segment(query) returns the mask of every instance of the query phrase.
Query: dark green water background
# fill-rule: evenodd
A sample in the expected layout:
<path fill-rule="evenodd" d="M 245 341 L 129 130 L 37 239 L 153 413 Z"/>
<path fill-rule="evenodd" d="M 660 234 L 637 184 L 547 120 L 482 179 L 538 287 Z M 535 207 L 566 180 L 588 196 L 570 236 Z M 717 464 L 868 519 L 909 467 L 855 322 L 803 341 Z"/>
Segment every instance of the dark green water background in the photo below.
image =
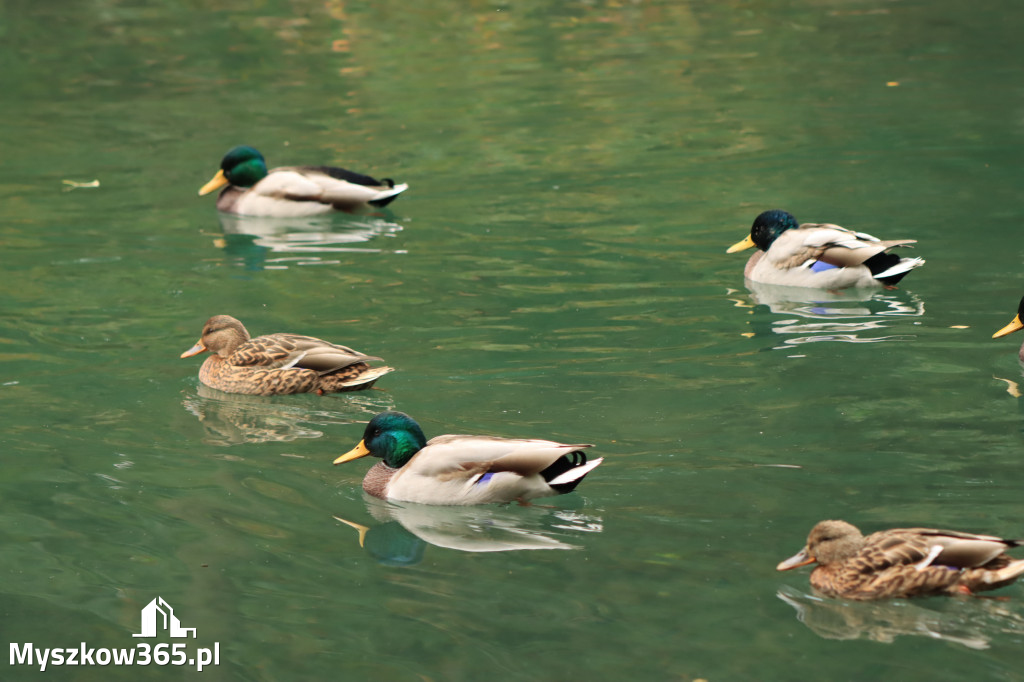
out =
<path fill-rule="evenodd" d="M 1011 318 L 1024 288 L 1021 204 L 1024 91 L 1020 0 L 713 2 L 352 2 L 309 0 L 143 2 L 10 0 L 0 6 L 0 253 L 4 291 L 0 333 L 0 627 L 9 642 L 56 646 L 134 647 L 141 607 L 160 594 L 199 635 L 189 646 L 221 645 L 221 665 L 198 674 L 179 668 L 4 668 L 0 679 L 423 680 L 1024 680 L 1024 586 L 1003 590 L 1006 600 L 930 600 L 869 606 L 815 601 L 803 572 L 776 574 L 774 564 L 798 550 L 814 521 L 842 517 L 867 529 L 926 524 L 1023 536 L 1021 405 L 1006 389 L 1021 379 L 1016 340 L 988 338 Z M 356 443 L 370 414 L 391 407 L 415 415 L 429 435 L 462 432 L 594 442 L 607 461 L 574 493 L 541 506 L 409 514 L 367 502 L 359 487 L 366 461 L 333 468 L 330 460 Z M 790 300 L 743 287 L 743 256 L 724 254 L 761 210 L 776 207 L 888 237 L 918 239 L 927 263 L 896 290 L 854 300 Z M 291 331 L 325 337 L 382 357 L 399 369 L 367 394 L 256 399 L 218 394 L 198 386 L 196 359 L 178 360 L 212 313 L 235 314 L 255 333 Z M 330 163 L 411 183 L 389 215 L 286 224 L 219 221 L 212 197 L 195 197 L 227 148 L 244 142 L 262 149 L 271 165 Z M 544 542 L 575 546 L 571 551 L 461 551 Z M 357 532 L 334 517 L 371 527 L 361 548 Z M 65 192 L 64 179 L 101 184 Z"/>

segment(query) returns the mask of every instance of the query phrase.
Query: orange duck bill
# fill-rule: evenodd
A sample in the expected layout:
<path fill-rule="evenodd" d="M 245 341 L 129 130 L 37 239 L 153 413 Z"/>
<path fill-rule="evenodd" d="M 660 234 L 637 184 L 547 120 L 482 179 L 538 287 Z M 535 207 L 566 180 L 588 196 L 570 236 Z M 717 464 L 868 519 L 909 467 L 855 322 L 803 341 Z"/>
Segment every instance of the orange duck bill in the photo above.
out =
<path fill-rule="evenodd" d="M 180 358 L 187 358 L 198 354 L 203 352 L 207 350 L 206 346 L 203 343 L 201 339 L 192 347 L 180 355 Z"/>
<path fill-rule="evenodd" d="M 814 563 L 818 560 L 811 555 L 806 547 L 795 555 L 781 562 L 777 566 L 777 571 L 784 571 L 793 569 Z"/>

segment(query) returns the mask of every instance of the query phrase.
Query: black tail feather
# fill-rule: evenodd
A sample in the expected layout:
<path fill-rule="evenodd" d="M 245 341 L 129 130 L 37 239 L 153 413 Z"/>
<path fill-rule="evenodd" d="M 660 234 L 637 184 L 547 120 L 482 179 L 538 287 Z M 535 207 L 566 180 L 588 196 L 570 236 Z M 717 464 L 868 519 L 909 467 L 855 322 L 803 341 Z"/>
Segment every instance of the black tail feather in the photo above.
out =
<path fill-rule="evenodd" d="M 540 473 L 544 480 L 549 482 L 568 471 L 574 468 L 585 465 L 588 461 L 585 452 L 580 450 L 570 452 L 566 455 L 561 457 L 542 471 Z M 572 481 L 551 486 L 555 490 L 561 494 L 569 493 L 575 489 L 582 480 L 582 478 Z"/>
<path fill-rule="evenodd" d="M 895 254 L 886 252 L 881 252 L 864 261 L 864 265 L 867 266 L 873 275 L 880 273 L 898 264 L 903 258 Z M 887 285 L 895 285 L 910 271 L 909 271 L 882 278 L 879 281 Z"/>

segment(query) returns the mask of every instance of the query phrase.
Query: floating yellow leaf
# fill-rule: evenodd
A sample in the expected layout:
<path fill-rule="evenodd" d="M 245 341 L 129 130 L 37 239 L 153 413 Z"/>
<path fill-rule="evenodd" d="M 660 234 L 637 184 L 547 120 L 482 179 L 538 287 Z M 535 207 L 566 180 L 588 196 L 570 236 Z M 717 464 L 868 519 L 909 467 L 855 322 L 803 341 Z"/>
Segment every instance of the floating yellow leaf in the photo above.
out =
<path fill-rule="evenodd" d="M 100 183 L 98 179 L 88 182 L 81 182 L 65 179 L 61 181 L 65 186 L 64 191 L 70 191 L 77 188 L 96 188 L 100 187 Z"/>

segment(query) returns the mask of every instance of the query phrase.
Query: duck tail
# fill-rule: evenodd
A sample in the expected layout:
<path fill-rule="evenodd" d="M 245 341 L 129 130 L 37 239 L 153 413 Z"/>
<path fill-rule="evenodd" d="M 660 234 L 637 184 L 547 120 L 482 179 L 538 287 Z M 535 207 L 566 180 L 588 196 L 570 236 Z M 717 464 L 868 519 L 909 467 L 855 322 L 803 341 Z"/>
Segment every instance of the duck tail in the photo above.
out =
<path fill-rule="evenodd" d="M 362 385 L 370 381 L 374 381 L 389 373 L 394 371 L 394 368 L 387 366 L 368 368 L 368 369 L 349 381 L 345 381 L 343 385 Z"/>
<path fill-rule="evenodd" d="M 385 366 L 370 368 L 362 362 L 354 370 L 320 377 L 320 389 L 324 392 L 347 392 L 367 389 L 372 387 L 379 378 L 395 370 L 391 367 Z"/>
<path fill-rule="evenodd" d="M 602 462 L 604 458 L 599 458 L 589 461 L 584 451 L 576 450 L 558 459 L 540 473 L 550 487 L 560 494 L 568 493 L 574 490 L 587 474 L 595 468 Z"/>
<path fill-rule="evenodd" d="M 919 257 L 909 258 L 904 258 L 888 252 L 881 252 L 864 261 L 864 265 L 868 267 L 872 274 L 873 278 L 887 285 L 895 285 L 909 272 L 913 269 L 924 265 L 925 260 Z"/>
<path fill-rule="evenodd" d="M 984 580 L 986 583 L 996 585 L 1003 585 L 1011 583 L 1024 574 L 1024 559 L 1012 561 L 1004 567 L 997 570 L 987 570 Z"/>
<path fill-rule="evenodd" d="M 382 182 L 386 183 L 390 188 L 379 193 L 378 197 L 368 202 L 371 206 L 382 207 L 386 206 L 394 200 L 399 195 L 403 192 L 408 189 L 408 184 L 404 183 L 395 186 L 393 179 L 385 178 Z"/>

